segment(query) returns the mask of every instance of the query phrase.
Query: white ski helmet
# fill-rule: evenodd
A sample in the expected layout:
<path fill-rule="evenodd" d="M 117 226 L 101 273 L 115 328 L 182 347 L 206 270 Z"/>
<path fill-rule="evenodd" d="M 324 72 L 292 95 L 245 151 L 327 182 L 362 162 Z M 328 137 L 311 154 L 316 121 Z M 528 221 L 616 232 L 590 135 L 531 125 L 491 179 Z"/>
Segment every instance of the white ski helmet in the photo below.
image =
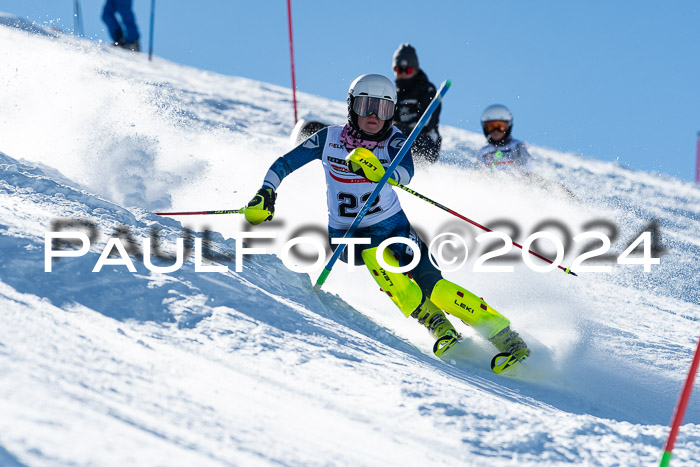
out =
<path fill-rule="evenodd" d="M 352 128 L 360 133 L 365 140 L 380 141 L 386 138 L 391 126 L 397 100 L 396 88 L 394 82 L 382 75 L 376 74 L 365 74 L 358 77 L 352 82 L 348 91 L 347 101 L 348 105 L 348 121 Z M 374 135 L 369 135 L 360 129 L 357 121 L 358 115 L 367 116 L 372 113 L 376 114 L 380 119 L 385 121 L 383 128 Z"/>
<path fill-rule="evenodd" d="M 491 142 L 490 135 L 486 128 L 486 123 L 494 121 L 503 121 L 507 123 L 507 128 L 505 132 L 505 136 L 503 141 L 509 141 L 511 132 L 513 125 L 513 117 L 508 108 L 500 104 L 495 104 L 486 108 L 482 114 L 481 119 L 482 130 L 487 139 Z"/>

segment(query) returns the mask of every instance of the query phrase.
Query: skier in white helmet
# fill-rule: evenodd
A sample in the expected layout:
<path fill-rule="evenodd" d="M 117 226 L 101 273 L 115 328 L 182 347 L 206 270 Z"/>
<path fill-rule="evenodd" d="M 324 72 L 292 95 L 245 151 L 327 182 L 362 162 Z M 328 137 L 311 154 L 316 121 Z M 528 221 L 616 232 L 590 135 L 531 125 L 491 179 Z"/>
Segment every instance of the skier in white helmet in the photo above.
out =
<path fill-rule="evenodd" d="M 436 339 L 433 351 L 439 357 L 461 338 L 445 315 L 444 310 L 461 319 L 493 343 L 500 352 L 507 352 L 522 360 L 530 354 L 527 346 L 517 333 L 511 330 L 509 320 L 466 289 L 443 278 L 440 272 L 430 261 L 428 249 L 410 224 L 391 185 L 386 184 L 355 232 L 354 238 L 370 238 L 371 244 L 355 246 L 355 256 L 348 258 L 347 247 L 340 257 L 341 261 L 366 265 L 380 287 L 407 317 L 413 317 L 428 329 Z M 348 92 L 348 120 L 346 124 L 323 128 L 273 163 L 266 175 L 262 187 L 246 207 L 245 218 L 254 225 L 273 218 L 277 190 L 283 178 L 313 160 L 320 160 L 323 164 L 327 188 L 328 222 L 329 239 L 342 238 L 376 185 L 399 152 L 407 138 L 392 124 L 397 98 L 394 83 L 383 75 L 365 74 L 353 80 Z M 390 272 L 381 267 L 376 257 L 378 244 L 391 237 L 411 238 L 420 248 L 421 259 L 409 275 Z M 383 261 L 393 266 L 406 266 L 413 258 L 413 250 L 401 243 L 395 243 L 383 251 Z M 410 150 L 390 177 L 402 184 L 408 184 L 414 173 L 413 159 Z"/>
<path fill-rule="evenodd" d="M 486 167 L 499 170 L 517 168 L 524 172 L 528 172 L 531 158 L 524 143 L 512 137 L 513 119 L 511 112 L 504 105 L 496 104 L 486 108 L 481 117 L 482 130 L 489 143 L 478 151 L 477 159 Z"/>

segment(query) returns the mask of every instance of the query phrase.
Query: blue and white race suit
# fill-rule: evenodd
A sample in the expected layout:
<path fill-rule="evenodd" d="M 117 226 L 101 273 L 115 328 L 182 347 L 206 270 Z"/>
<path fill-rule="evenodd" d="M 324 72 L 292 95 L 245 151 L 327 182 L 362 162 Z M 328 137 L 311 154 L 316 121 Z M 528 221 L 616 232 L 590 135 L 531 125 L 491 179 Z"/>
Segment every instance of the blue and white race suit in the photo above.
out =
<path fill-rule="evenodd" d="M 501 170 L 513 168 L 517 168 L 524 171 L 528 171 L 531 159 L 531 156 L 527 150 L 524 143 L 515 139 L 511 139 L 505 144 L 499 145 L 489 144 L 481 148 L 478 153 L 477 159 L 487 167 L 492 169 Z"/>
<path fill-rule="evenodd" d="M 288 153 L 275 161 L 266 175 L 263 187 L 276 190 L 283 178 L 311 161 L 319 159 L 323 164 L 327 187 L 328 223 L 330 228 L 347 230 L 377 184 L 370 181 L 363 176 L 350 172 L 346 166 L 345 159 L 349 152 L 339 137 L 344 126 L 330 126 L 319 131 Z M 361 222 L 359 227 L 367 227 L 378 223 L 400 212 L 401 208 L 398 198 L 392 187 L 387 183 L 382 189 L 371 208 Z M 389 137 L 380 143 L 372 151 L 386 169 L 391 164 L 406 140 L 405 136 L 394 127 Z M 414 171 L 412 158 L 409 151 L 391 177 L 402 184 L 407 184 L 412 178 Z"/>

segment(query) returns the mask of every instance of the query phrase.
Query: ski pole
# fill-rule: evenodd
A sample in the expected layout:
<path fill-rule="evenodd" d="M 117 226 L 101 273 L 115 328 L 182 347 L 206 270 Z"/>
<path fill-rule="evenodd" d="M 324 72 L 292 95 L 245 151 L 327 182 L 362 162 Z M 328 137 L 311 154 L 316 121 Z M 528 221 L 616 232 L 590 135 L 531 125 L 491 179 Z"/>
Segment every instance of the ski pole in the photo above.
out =
<path fill-rule="evenodd" d="M 235 210 L 228 210 L 206 211 L 180 212 L 174 212 L 154 213 L 155 215 L 164 216 L 194 215 L 199 215 L 222 214 L 244 214 L 246 207 Z"/>
<path fill-rule="evenodd" d="M 355 218 L 353 222 L 343 237 L 344 239 L 351 237 L 377 197 L 380 191 L 388 181 L 390 177 L 394 172 L 424 126 L 440 103 L 452 83 L 448 80 L 443 83 L 425 112 L 421 117 L 397 155 L 368 198 Z M 333 266 L 345 248 L 345 244 L 341 242 L 334 252 L 331 258 L 318 278 L 313 288 L 315 291 L 319 291 L 330 273 Z"/>
<path fill-rule="evenodd" d="M 464 216 L 441 204 L 428 198 L 421 194 L 399 183 L 392 179 L 389 179 L 388 183 L 401 189 L 445 211 L 487 232 L 492 232 L 494 231 Z M 553 261 L 531 250 L 526 250 L 531 254 L 553 265 Z M 563 270 L 566 274 L 570 274 L 574 276 L 578 275 L 568 268 L 557 265 L 558 268 Z M 516 246 L 522 250 L 524 250 L 522 246 L 515 242 L 511 242 Z"/>

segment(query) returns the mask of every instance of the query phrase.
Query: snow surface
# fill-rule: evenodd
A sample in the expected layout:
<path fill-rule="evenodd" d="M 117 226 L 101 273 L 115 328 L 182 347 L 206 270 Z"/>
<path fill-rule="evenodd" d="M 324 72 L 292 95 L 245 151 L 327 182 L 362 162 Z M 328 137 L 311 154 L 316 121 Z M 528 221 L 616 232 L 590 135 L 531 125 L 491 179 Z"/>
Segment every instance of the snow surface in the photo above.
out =
<path fill-rule="evenodd" d="M 428 240 L 448 230 L 465 236 L 471 248 L 466 266 L 445 276 L 469 288 L 507 316 L 534 351 L 515 377 L 494 376 L 487 364 L 495 350 L 461 323 L 455 323 L 466 338 L 446 362 L 431 356 L 432 339 L 422 327 L 399 313 L 362 268 L 350 272 L 339 262 L 320 294 L 311 290 L 322 264 L 303 274 L 290 271 L 278 256 L 286 240 L 303 234 L 325 243 L 325 189 L 320 164 L 311 164 L 282 182 L 274 221 L 252 229 L 239 216 L 157 217 L 152 211 L 235 209 L 245 204 L 259 187 L 269 164 L 288 149 L 292 123 L 290 90 L 242 78 L 219 75 L 69 37 L 49 37 L 0 26 L 0 252 L 0 465 L 432 465 L 652 465 L 658 462 L 699 331 L 700 191 L 693 184 L 531 145 L 537 174 L 550 182 L 533 182 L 507 174 L 488 174 L 476 169 L 474 155 L 484 137 L 445 126 L 442 163 L 419 168 L 410 187 L 483 224 L 508 220 L 520 231 L 502 227 L 520 243 L 544 221 L 557 220 L 572 236 L 593 228 L 614 236 L 610 273 L 537 273 L 517 259 L 512 273 L 473 273 L 479 250 L 472 238 L 482 232 L 405 193 L 399 195 L 409 217 Z M 196 272 L 191 253 L 179 271 L 157 274 L 144 267 L 142 243 L 155 228 L 163 251 L 174 254 L 176 239 L 183 238 L 190 254 L 194 237 L 208 230 L 206 246 L 224 272 Z M 651 220 L 658 222 L 665 254 L 649 274 L 638 265 L 617 265 L 614 260 Z M 88 255 L 53 260 L 51 272 L 44 272 L 45 235 L 49 230 L 80 230 L 93 238 Z M 692 397 L 674 451 L 673 465 L 695 465 L 700 457 L 700 401 Z M 301 93 L 299 111 L 332 122 L 345 121 L 343 94 L 334 102 Z M 110 236 L 124 238 L 137 272 L 111 264 L 92 272 Z M 242 272 L 235 272 L 236 236 L 252 230 L 277 233 L 277 241 L 249 240 L 248 246 L 267 247 L 269 254 L 246 256 Z M 573 244 L 562 264 L 571 264 L 582 248 Z"/>

